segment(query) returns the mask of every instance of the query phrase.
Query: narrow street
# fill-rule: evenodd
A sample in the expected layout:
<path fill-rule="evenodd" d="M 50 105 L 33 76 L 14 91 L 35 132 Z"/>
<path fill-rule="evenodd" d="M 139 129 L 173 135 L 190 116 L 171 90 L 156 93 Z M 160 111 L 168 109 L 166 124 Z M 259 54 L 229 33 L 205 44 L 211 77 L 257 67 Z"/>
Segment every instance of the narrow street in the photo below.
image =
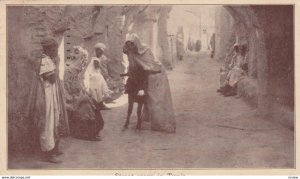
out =
<path fill-rule="evenodd" d="M 63 164 L 52 164 L 39 161 L 34 158 L 20 158 L 12 160 L 10 164 L 12 168 L 53 168 L 74 169 L 78 168 L 83 169 L 158 168 L 258 168 L 294 167 L 294 143 L 293 132 L 273 122 L 272 119 L 266 120 L 261 119 L 256 115 L 256 111 L 248 106 L 240 99 L 236 97 L 224 97 L 215 91 L 219 86 L 219 71 L 220 65 L 209 57 L 207 53 L 203 52 L 199 54 L 187 54 L 182 61 L 177 62 L 174 69 L 168 73 L 176 116 L 177 130 L 175 134 L 169 134 L 151 131 L 149 123 L 144 122 L 142 131 L 135 131 L 136 118 L 135 109 L 131 118 L 131 123 L 128 130 L 122 132 L 122 127 L 125 121 L 127 109 L 127 104 L 121 105 L 109 111 L 103 111 L 105 125 L 102 132 L 103 142 L 94 142 L 71 138 L 61 140 L 62 150 L 66 153 L 62 156 Z"/>

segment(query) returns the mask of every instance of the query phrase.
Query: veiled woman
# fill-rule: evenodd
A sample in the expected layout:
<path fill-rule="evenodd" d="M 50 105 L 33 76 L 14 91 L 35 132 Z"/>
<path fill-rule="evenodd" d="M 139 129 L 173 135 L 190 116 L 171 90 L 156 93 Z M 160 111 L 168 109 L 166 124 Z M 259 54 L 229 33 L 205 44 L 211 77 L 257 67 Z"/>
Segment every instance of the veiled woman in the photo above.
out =
<path fill-rule="evenodd" d="M 151 129 L 157 131 L 169 132 L 171 133 L 176 131 L 176 125 L 173 107 L 171 94 L 168 80 L 167 76 L 162 66 L 161 62 L 154 58 L 154 56 L 150 48 L 143 43 L 141 41 L 137 35 L 133 33 L 128 36 L 125 43 L 123 50 L 124 53 L 127 54 L 129 62 L 129 72 L 134 69 L 136 65 L 142 68 L 148 75 L 146 79 L 147 81 L 147 87 L 145 92 L 147 95 L 143 118 L 147 117 L 151 124 Z M 161 73 L 155 73 L 159 71 Z"/>
<path fill-rule="evenodd" d="M 74 46 L 71 55 L 70 53 L 71 58 L 67 59 L 65 65 L 64 84 L 66 91 L 66 100 L 71 133 L 73 137 L 86 140 L 95 141 L 101 141 L 100 132 L 103 128 L 104 122 L 99 108 L 92 97 L 87 90 L 85 86 L 85 82 L 90 84 L 90 76 L 84 74 L 89 74 L 94 63 L 90 63 L 88 68 L 87 66 L 88 58 L 88 52 L 83 48 L 79 46 Z M 100 82 L 99 80 L 95 79 L 94 82 Z"/>

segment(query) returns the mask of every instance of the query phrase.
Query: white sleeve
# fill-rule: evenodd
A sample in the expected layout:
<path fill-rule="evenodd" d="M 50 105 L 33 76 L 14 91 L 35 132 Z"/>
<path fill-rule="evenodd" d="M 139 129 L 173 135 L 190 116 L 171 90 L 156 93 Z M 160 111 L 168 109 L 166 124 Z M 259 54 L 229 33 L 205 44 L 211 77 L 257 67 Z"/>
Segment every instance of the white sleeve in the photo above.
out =
<path fill-rule="evenodd" d="M 52 72 L 56 69 L 55 65 L 52 60 L 48 57 L 43 58 L 41 59 L 41 63 L 39 75 L 46 74 L 44 73 Z"/>

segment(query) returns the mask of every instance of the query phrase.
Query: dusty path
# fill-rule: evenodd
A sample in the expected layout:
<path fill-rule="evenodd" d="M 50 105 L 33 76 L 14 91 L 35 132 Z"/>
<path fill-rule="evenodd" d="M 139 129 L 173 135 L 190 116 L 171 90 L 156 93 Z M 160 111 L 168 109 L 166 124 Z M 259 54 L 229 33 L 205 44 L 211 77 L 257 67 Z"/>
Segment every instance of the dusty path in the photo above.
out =
<path fill-rule="evenodd" d="M 130 127 L 127 131 L 122 132 L 122 126 L 125 120 L 127 105 L 117 107 L 110 111 L 104 111 L 105 126 L 103 132 L 104 141 L 98 142 L 91 142 L 70 138 L 62 140 L 62 147 L 65 152 L 62 164 L 50 164 L 32 159 L 23 159 L 13 160 L 10 166 L 16 168 L 80 168 L 85 169 L 108 168 L 112 169 L 123 168 L 243 168 L 268 168 L 272 167 L 281 168 L 293 167 L 294 149 L 293 132 L 269 121 L 263 120 L 256 116 L 255 111 L 245 104 L 242 100 L 235 97 L 224 97 L 217 93 L 219 64 L 208 58 L 207 54 L 202 53 L 201 55 L 188 55 L 184 61 L 178 62 L 174 70 L 168 73 L 176 114 L 177 130 L 176 134 L 166 134 L 149 130 L 149 124 L 145 123 L 141 132 L 135 132 L 136 115 L 133 115 Z"/>

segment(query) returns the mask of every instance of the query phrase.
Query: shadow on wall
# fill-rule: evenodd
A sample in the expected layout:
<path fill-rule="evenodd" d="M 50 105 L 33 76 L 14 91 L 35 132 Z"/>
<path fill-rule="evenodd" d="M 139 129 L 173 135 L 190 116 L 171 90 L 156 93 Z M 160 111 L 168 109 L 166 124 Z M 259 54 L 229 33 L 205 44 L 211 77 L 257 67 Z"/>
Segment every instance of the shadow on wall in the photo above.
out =
<path fill-rule="evenodd" d="M 281 123 L 286 126 L 293 128 L 294 122 L 294 42 L 294 7 L 291 5 L 275 6 L 223 6 L 231 15 L 234 21 L 233 30 L 235 37 L 235 42 L 239 42 L 246 41 L 249 49 L 248 56 L 248 66 L 249 70 L 246 79 L 242 80 L 239 85 L 241 91 L 246 102 L 249 102 L 258 107 L 258 110 L 260 114 L 268 118 Z M 280 114 L 288 113 L 288 115 L 280 115 Z M 256 95 L 252 93 L 256 91 Z M 248 98 L 252 95 L 251 99 Z M 279 115 L 280 117 L 275 117 Z"/>

